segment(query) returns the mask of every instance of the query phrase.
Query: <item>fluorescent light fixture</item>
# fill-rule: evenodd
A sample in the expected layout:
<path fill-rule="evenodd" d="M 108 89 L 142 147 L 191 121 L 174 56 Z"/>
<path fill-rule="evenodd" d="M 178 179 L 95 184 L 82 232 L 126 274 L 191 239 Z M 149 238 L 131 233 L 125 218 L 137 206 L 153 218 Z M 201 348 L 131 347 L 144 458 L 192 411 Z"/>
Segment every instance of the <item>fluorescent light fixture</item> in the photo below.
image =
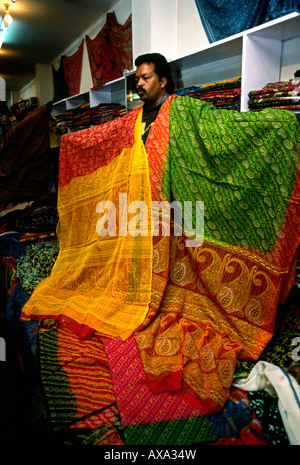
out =
<path fill-rule="evenodd" d="M 9 12 L 9 5 L 8 3 L 4 3 L 5 9 L 5 14 L 3 18 L 1 15 L 0 30 L 0 49 L 2 45 L 7 31 L 8 26 L 12 23 L 12 17 Z M 13 3 L 17 0 L 12 0 L 13 2 Z"/>
<path fill-rule="evenodd" d="M 12 16 L 8 13 L 6 13 L 3 19 L 4 23 L 7 27 L 12 23 Z"/>
<path fill-rule="evenodd" d="M 7 30 L 7 26 L 5 26 L 4 22 L 2 17 L 1 16 L 0 25 L 0 49 L 1 47 L 5 37 Z"/>
<path fill-rule="evenodd" d="M 4 17 L 3 16 L 3 21 L 6 27 L 7 27 L 11 24 L 13 20 L 12 17 L 9 12 L 9 4 L 7 3 L 4 4 L 6 11 L 6 13 Z"/>

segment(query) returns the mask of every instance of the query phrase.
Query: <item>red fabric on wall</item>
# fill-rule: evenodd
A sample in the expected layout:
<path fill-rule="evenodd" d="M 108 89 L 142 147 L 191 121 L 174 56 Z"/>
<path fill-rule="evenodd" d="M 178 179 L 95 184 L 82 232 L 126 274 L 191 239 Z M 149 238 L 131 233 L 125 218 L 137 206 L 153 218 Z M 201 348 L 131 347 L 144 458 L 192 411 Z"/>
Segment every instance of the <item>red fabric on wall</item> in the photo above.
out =
<path fill-rule="evenodd" d="M 91 39 L 86 35 L 86 42 L 94 88 L 105 85 L 105 83 L 121 77 L 125 68 L 131 70 L 133 66 L 132 59 L 132 17 L 130 15 L 124 24 L 120 25 L 117 21 L 115 12 L 111 13 L 107 13 L 106 23 L 94 39 Z"/>
<path fill-rule="evenodd" d="M 70 95 L 75 95 L 80 93 L 80 86 L 82 69 L 83 51 L 84 41 L 83 39 L 76 52 L 70 56 L 62 56 L 62 60 L 65 79 Z"/>

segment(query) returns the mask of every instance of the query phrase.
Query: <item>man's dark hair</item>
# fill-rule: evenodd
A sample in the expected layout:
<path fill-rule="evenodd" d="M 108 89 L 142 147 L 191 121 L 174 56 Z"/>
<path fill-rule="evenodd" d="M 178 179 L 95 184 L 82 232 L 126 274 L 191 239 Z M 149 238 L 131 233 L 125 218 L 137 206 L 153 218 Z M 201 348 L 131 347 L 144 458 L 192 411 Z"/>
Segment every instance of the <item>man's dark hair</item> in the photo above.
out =
<path fill-rule="evenodd" d="M 167 79 L 166 89 L 169 94 L 174 94 L 175 87 L 171 73 L 170 67 L 165 57 L 158 53 L 148 53 L 138 56 L 135 61 L 135 64 L 137 67 L 144 63 L 154 63 L 155 67 L 155 72 L 159 78 L 166 77 Z"/>

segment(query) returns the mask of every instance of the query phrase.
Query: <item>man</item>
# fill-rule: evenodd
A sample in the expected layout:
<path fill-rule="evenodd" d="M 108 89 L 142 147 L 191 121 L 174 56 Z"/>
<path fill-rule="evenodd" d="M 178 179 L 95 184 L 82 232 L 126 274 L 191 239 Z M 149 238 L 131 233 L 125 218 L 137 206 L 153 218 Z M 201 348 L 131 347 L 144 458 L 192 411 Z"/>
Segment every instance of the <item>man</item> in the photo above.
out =
<path fill-rule="evenodd" d="M 146 53 L 148 54 L 140 55 L 135 61 L 135 65 L 137 66 L 135 79 L 137 92 L 140 98 L 144 103 L 143 109 L 142 128 L 142 136 L 144 145 L 152 125 L 156 118 L 163 102 L 173 93 L 175 88 L 169 65 L 166 59 L 163 55 L 156 53 Z"/>

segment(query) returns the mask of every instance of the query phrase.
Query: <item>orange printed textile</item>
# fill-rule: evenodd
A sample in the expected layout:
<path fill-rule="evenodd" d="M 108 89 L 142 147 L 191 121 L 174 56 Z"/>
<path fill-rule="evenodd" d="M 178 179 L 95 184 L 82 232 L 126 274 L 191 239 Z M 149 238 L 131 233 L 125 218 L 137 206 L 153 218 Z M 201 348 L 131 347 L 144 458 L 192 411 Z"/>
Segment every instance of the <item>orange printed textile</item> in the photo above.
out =
<path fill-rule="evenodd" d="M 294 279 L 296 251 L 300 241 L 299 160 L 299 127 L 296 117 L 290 112 L 269 109 L 258 113 L 217 110 L 211 104 L 188 97 L 171 96 L 163 105 L 149 133 L 145 147 L 141 146 L 140 131 L 141 112 L 139 107 L 113 123 L 64 137 L 60 157 L 59 215 L 60 223 L 58 231 L 61 250 L 50 277 L 38 286 L 23 310 L 23 316 L 29 318 L 45 318 L 52 315 L 65 324 L 80 325 L 82 335 L 85 329 L 125 340 L 134 335 L 147 381 L 154 395 L 165 391 L 177 393 L 205 415 L 220 411 L 228 398 L 238 358 L 256 360 L 272 337 L 278 303 L 285 300 Z M 186 240 L 191 231 L 183 228 L 182 235 L 176 235 L 169 217 L 156 216 L 160 224 L 159 234 L 150 236 L 141 234 L 134 237 L 100 237 L 97 233 L 97 205 L 104 200 L 116 201 L 120 193 L 126 192 L 129 200 L 143 200 L 148 206 L 148 219 L 153 210 L 153 201 L 203 202 L 204 240 L 202 245 L 188 246 Z M 193 210 L 193 226 L 197 219 Z M 169 226 L 172 234 L 166 234 Z"/>
<path fill-rule="evenodd" d="M 130 227 L 130 219 L 122 226 L 119 221 L 127 221 L 120 200 L 125 193 L 128 202 L 141 201 L 149 205 L 151 198 L 147 156 L 141 140 L 141 114 L 133 113 L 112 123 L 68 135 L 62 139 L 60 154 L 60 166 L 58 204 L 59 221 L 57 231 L 60 249 L 57 259 L 50 276 L 38 285 L 22 313 L 32 318 L 42 318 L 52 316 L 63 322 L 69 322 L 82 338 L 89 334 L 89 329 L 114 336 L 129 337 L 143 321 L 148 310 L 151 292 L 152 254 L 152 246 L 151 235 L 143 236 L 122 233 L 121 226 L 125 230 Z M 110 227 L 116 227 L 116 234 L 110 234 Z"/>

